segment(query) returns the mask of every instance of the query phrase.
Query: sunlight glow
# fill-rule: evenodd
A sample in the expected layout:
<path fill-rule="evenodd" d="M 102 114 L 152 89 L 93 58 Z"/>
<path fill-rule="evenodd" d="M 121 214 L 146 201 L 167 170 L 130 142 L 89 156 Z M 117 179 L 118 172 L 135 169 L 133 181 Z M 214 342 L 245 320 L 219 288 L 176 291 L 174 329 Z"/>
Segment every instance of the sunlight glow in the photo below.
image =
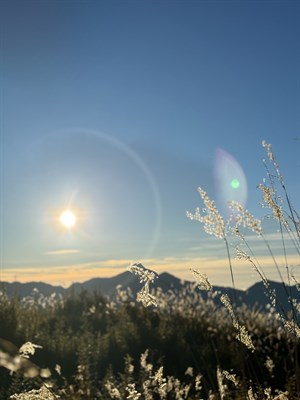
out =
<path fill-rule="evenodd" d="M 74 227 L 76 225 L 77 219 L 74 213 L 70 210 L 65 210 L 60 216 L 60 222 L 65 228 L 70 229 Z"/>

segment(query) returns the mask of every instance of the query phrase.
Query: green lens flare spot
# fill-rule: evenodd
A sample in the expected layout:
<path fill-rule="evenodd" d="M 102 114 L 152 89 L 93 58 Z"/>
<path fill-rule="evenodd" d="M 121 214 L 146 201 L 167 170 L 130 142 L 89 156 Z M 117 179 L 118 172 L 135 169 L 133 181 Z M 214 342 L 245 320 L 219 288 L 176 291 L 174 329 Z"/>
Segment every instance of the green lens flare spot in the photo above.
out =
<path fill-rule="evenodd" d="M 238 189 L 240 187 L 240 183 L 238 179 L 234 179 L 230 182 L 230 186 L 234 189 Z"/>

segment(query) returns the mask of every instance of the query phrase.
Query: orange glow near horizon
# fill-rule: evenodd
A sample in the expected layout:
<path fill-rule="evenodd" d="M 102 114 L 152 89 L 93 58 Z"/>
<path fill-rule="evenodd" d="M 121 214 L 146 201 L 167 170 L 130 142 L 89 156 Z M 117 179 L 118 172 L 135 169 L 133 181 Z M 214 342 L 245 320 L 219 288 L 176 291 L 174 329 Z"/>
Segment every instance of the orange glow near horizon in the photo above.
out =
<path fill-rule="evenodd" d="M 85 263 L 79 263 L 71 265 L 54 265 L 50 267 L 30 267 L 7 269 L 1 271 L 1 280 L 11 282 L 16 281 L 23 282 L 41 281 L 55 285 L 60 285 L 66 287 L 75 282 L 82 282 L 92 278 L 103 277 L 111 277 L 126 271 L 126 267 L 137 261 L 126 259 L 109 259 L 107 260 L 96 261 Z M 192 257 L 174 258 L 176 257 L 162 257 L 164 258 L 140 260 L 145 267 L 152 269 L 157 273 L 168 272 L 177 277 L 185 280 L 194 281 L 194 277 L 191 271 L 191 266 L 206 274 L 213 285 L 230 286 L 231 284 L 227 261 L 227 259 L 220 259 L 200 257 L 196 258 Z M 240 289 L 246 289 L 256 282 L 260 280 L 258 275 L 246 264 L 242 263 L 234 259 L 233 264 L 236 287 Z M 263 257 L 264 270 L 269 279 L 277 281 L 279 280 L 278 276 L 274 268 L 273 260 L 268 257 Z M 293 266 L 299 265 L 297 256 L 290 259 Z M 295 269 L 291 267 L 291 271 L 295 274 L 296 279 L 300 281 L 300 275 L 296 273 Z"/>

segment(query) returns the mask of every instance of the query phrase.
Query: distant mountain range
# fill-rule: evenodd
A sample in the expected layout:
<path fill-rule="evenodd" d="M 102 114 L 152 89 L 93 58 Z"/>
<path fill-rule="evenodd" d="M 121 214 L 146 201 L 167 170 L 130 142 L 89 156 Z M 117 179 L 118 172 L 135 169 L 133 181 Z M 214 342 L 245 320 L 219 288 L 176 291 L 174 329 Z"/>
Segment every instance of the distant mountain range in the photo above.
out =
<path fill-rule="evenodd" d="M 25 283 L 15 282 L 11 283 L 7 282 L 0 282 L 0 290 L 4 291 L 9 298 L 16 296 L 22 298 L 33 295 L 35 291 L 45 296 L 49 296 L 54 293 L 65 296 L 72 295 L 77 295 L 84 291 L 91 293 L 99 293 L 106 297 L 112 298 L 116 292 L 116 288 L 119 284 L 124 288 L 130 288 L 134 296 L 141 289 L 142 285 L 136 276 L 127 271 L 109 278 L 94 278 L 81 283 L 73 283 L 68 289 L 61 286 L 55 286 L 42 282 L 31 282 Z M 222 294 L 228 294 L 231 298 L 235 299 L 237 304 L 245 304 L 251 308 L 256 307 L 263 309 L 269 304 L 269 300 L 265 293 L 266 289 L 261 281 L 244 291 L 227 287 L 214 286 L 214 290 L 218 291 Z M 287 297 L 295 299 L 300 303 L 300 293 L 295 286 L 285 286 L 279 282 L 269 281 L 270 288 L 275 290 L 278 303 L 285 312 L 290 310 L 290 305 Z M 166 272 L 159 275 L 152 286 L 154 288 L 160 287 L 165 292 L 169 290 L 178 291 L 191 284 L 189 281 L 183 281 L 172 275 Z M 206 300 L 208 295 L 205 290 L 201 290 L 202 297 Z"/>

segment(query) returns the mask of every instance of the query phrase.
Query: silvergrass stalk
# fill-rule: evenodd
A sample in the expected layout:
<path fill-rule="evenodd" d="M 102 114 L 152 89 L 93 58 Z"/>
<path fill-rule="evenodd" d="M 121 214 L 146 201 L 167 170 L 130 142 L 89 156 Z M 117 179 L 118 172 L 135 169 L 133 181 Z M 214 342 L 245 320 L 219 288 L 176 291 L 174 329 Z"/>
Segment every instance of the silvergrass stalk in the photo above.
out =
<path fill-rule="evenodd" d="M 188 218 L 203 223 L 204 231 L 210 235 L 214 235 L 216 237 L 224 240 L 229 266 L 232 285 L 234 290 L 235 286 L 233 270 L 227 237 L 226 228 L 226 224 L 224 219 L 217 208 L 214 201 L 210 199 L 206 192 L 199 186 L 198 191 L 203 202 L 205 207 L 203 208 L 201 213 L 199 208 L 196 209 L 194 213 L 188 212 L 186 213 Z"/>
<path fill-rule="evenodd" d="M 219 297 L 221 302 L 223 303 L 231 318 L 234 327 L 237 331 L 236 338 L 242 343 L 249 349 L 253 352 L 255 348 L 248 332 L 247 331 L 245 326 L 241 325 L 236 314 L 228 296 L 228 295 L 224 294 L 220 296 L 218 292 L 214 292 L 212 285 L 209 281 L 206 275 L 195 269 L 191 269 L 192 272 L 196 278 L 199 289 L 204 289 L 210 292 L 213 292 L 216 294 L 214 295 Z"/>
<path fill-rule="evenodd" d="M 291 219 L 293 223 L 299 242 L 300 242 L 299 220 L 298 214 L 297 213 L 292 205 L 288 192 L 286 188 L 284 180 L 279 168 L 279 164 L 277 163 L 276 158 L 272 150 L 272 145 L 263 140 L 262 142 L 262 146 L 267 149 L 267 152 L 268 158 L 275 171 L 277 179 L 281 186 L 285 195 L 289 210 Z M 297 220 L 296 218 L 297 215 Z"/>
<path fill-rule="evenodd" d="M 262 267 L 241 231 L 240 226 L 249 229 L 258 235 L 263 241 L 276 269 L 282 283 L 293 312 L 293 319 L 297 323 L 297 314 L 291 297 L 287 290 L 285 282 L 278 263 L 269 242 L 266 238 L 261 226 L 261 221 L 253 217 L 248 210 L 245 210 L 243 206 L 237 202 L 231 201 L 229 205 L 233 212 L 226 223 L 223 218 L 219 213 L 213 201 L 208 198 L 207 194 L 203 189 L 199 188 L 198 190 L 205 206 L 202 215 L 198 207 L 193 214 L 188 211 L 187 216 L 191 219 L 204 224 L 204 231 L 217 237 L 224 239 L 227 255 L 232 283 L 234 288 L 234 279 L 227 235 L 231 233 L 238 237 L 247 248 L 251 256 L 238 250 L 237 258 L 243 258 L 247 260 L 251 263 L 254 270 L 258 273 L 266 288 L 271 301 L 274 306 L 276 302 L 276 294 L 270 289 L 268 279 L 264 272 Z M 262 191 L 265 205 L 272 209 L 274 219 L 279 223 L 285 263 L 285 267 L 287 274 L 287 280 L 290 286 L 291 278 L 283 232 L 283 226 L 286 229 L 299 255 L 299 244 L 294 238 L 293 231 L 284 215 L 283 208 L 282 199 L 277 193 L 277 189 L 274 181 L 275 177 L 279 182 L 284 191 L 293 224 L 299 238 L 299 221 L 296 221 L 296 213 L 293 208 L 284 183 L 278 164 L 272 151 L 271 145 L 263 141 L 263 146 L 267 151 L 268 158 L 275 171 L 275 175 L 271 174 L 264 160 L 264 163 L 267 169 L 267 173 L 270 183 L 270 187 L 264 184 L 258 186 Z M 279 312 L 285 321 L 287 317 L 280 305 L 276 305 L 279 307 Z"/>
<path fill-rule="evenodd" d="M 226 224 L 216 208 L 213 200 L 209 199 L 205 191 L 201 187 L 198 190 L 205 206 L 202 215 L 198 207 L 194 213 L 187 212 L 187 217 L 198 222 L 203 223 L 204 231 L 209 234 L 224 239 L 228 259 L 233 289 L 234 287 L 234 280 L 230 254 L 227 236 L 228 233 L 232 233 L 240 239 L 247 248 L 251 256 L 236 246 L 237 258 L 249 261 L 253 268 L 258 274 L 264 285 L 272 305 L 277 308 L 277 314 L 281 319 L 283 327 L 289 332 L 293 333 L 295 337 L 295 362 L 297 381 L 297 390 L 300 395 L 300 377 L 297 350 L 297 343 L 300 336 L 300 329 L 298 319 L 299 308 L 296 300 L 291 298 L 291 291 L 288 292 L 285 282 L 278 263 L 270 244 L 264 234 L 261 225 L 261 221 L 255 218 L 240 204 L 234 201 L 230 202 L 230 206 L 233 212 Z M 265 161 L 263 162 L 267 171 L 270 186 L 266 185 L 266 180 L 258 186 L 263 195 L 263 205 L 271 209 L 273 217 L 279 225 L 279 229 L 283 251 L 285 269 L 289 286 L 291 281 L 292 276 L 288 262 L 285 239 L 283 234 L 285 229 L 298 255 L 300 255 L 300 223 L 298 214 L 293 207 L 277 162 L 271 147 L 265 140 L 261 143 L 266 150 L 269 161 L 275 173 L 271 173 Z M 271 287 L 262 267 L 248 243 L 245 237 L 240 230 L 241 225 L 245 228 L 249 229 L 256 233 L 262 239 L 282 283 L 292 310 L 292 318 L 289 317 L 277 301 L 275 292 Z M 236 337 L 250 347 L 254 349 L 251 339 L 244 327 L 239 324 L 229 298 L 224 295 L 220 298 L 231 316 L 233 325 L 240 332 Z M 208 281 L 207 277 L 199 271 L 194 269 L 193 272 L 197 279 L 200 287 L 212 291 L 212 287 Z M 278 195 L 278 190 L 275 179 L 283 191 L 288 208 L 288 212 L 284 212 L 283 205 L 284 206 L 282 197 Z M 257 398 L 250 385 L 248 392 L 248 398 L 251 400 Z M 220 392 L 221 399 L 225 396 Z M 297 290 L 300 286 L 297 282 Z M 218 376 L 218 382 L 220 382 L 220 376 Z M 289 221 L 292 221 L 292 228 Z M 224 227 L 228 227 L 227 231 Z"/>
<path fill-rule="evenodd" d="M 158 276 L 155 272 L 151 270 L 146 268 L 140 263 L 134 263 L 127 267 L 128 271 L 138 276 L 140 283 L 144 283 L 144 285 L 137 295 L 137 301 L 142 303 L 145 307 L 152 306 L 157 307 L 157 302 L 155 296 L 150 293 L 150 283 L 153 283 Z"/>
<path fill-rule="evenodd" d="M 285 262 L 285 266 L 289 287 L 291 280 L 291 275 L 288 263 L 287 255 L 283 231 L 283 227 L 285 228 L 289 235 L 291 243 L 294 245 L 296 252 L 300 255 L 299 217 L 292 204 L 282 175 L 280 171 L 279 165 L 273 152 L 271 144 L 269 144 L 264 140 L 262 143 L 263 147 L 267 149 L 267 154 L 269 162 L 275 173 L 276 174 L 271 173 L 265 159 L 263 162 L 266 169 L 270 185 L 270 187 L 263 185 L 258 186 L 262 190 L 265 204 L 272 209 L 273 215 L 278 223 L 281 236 L 283 253 Z M 272 252 L 268 243 L 266 242 L 267 247 L 271 255 L 282 282 L 283 286 L 292 309 L 294 325 L 295 325 L 294 333 L 298 336 L 296 326 L 298 325 L 297 316 L 297 309 L 291 297 L 291 291 L 289 294 L 277 263 L 276 262 Z M 283 191 L 288 207 L 289 213 L 283 211 L 283 202 L 282 198 L 278 193 L 278 187 L 275 180 L 276 179 Z M 289 220 L 291 220 L 295 231 L 290 227 Z M 294 234 L 295 232 L 297 236 L 297 239 Z"/>
<path fill-rule="evenodd" d="M 293 245 L 298 255 L 300 255 L 300 248 L 299 217 L 292 204 L 285 185 L 284 180 L 274 154 L 272 150 L 272 146 L 265 141 L 261 144 L 267 149 L 267 154 L 270 164 L 274 171 L 274 173 L 272 174 L 265 160 L 263 162 L 266 169 L 270 187 L 262 184 L 258 186 L 262 191 L 265 205 L 272 209 L 273 215 L 278 222 L 281 239 L 288 285 L 290 286 L 291 282 L 291 275 L 287 255 L 285 242 L 283 232 L 283 226 L 288 234 L 291 242 Z M 291 291 L 288 293 L 284 280 L 281 274 L 280 269 L 277 263 L 270 247 L 265 239 L 265 243 L 273 260 L 281 280 L 292 310 L 294 323 L 296 321 L 298 325 L 297 316 L 297 309 L 291 297 Z M 276 179 L 283 191 L 288 207 L 289 213 L 283 211 L 283 199 L 278 193 L 278 186 L 275 181 Z M 294 228 L 294 231 L 289 224 L 289 220 L 291 220 Z M 295 334 L 297 334 L 297 330 L 295 329 Z"/>

